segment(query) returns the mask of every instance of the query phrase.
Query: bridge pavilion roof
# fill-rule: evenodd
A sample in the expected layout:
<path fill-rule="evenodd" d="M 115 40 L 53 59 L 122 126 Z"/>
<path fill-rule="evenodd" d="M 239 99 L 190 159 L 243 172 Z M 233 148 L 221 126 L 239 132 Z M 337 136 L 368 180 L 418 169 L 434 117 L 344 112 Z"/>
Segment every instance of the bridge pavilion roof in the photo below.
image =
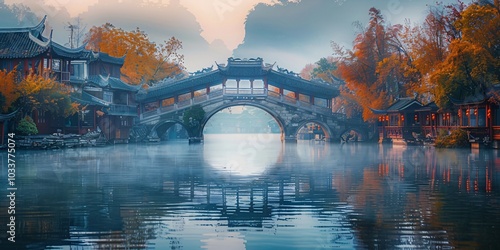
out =
<path fill-rule="evenodd" d="M 339 92 L 338 88 L 332 85 L 323 82 L 309 81 L 302 78 L 297 74 L 284 69 L 273 70 L 274 64 L 264 64 L 262 58 L 248 59 L 229 58 L 227 64 L 217 64 L 217 69 L 213 69 L 213 66 L 190 74 L 189 77 L 181 79 L 166 79 L 155 86 L 148 89 L 148 91 L 137 96 L 137 100 L 142 101 L 154 101 L 197 90 L 210 86 L 221 84 L 224 79 L 267 79 L 267 83 L 276 87 L 298 92 L 302 94 L 328 99 L 338 96 Z"/>

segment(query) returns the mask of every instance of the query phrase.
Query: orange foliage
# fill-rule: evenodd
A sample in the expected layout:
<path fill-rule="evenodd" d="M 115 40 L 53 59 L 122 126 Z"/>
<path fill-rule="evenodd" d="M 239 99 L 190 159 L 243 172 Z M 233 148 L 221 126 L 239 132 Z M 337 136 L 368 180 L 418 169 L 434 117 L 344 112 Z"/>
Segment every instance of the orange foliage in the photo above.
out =
<path fill-rule="evenodd" d="M 11 107 L 14 101 L 18 99 L 19 95 L 16 90 L 17 90 L 16 81 L 15 83 L 16 73 L 16 69 L 13 70 L 9 72 L 5 70 L 0 70 L 0 93 L 5 97 L 5 101 L 4 106 L 3 106 L 1 111 L 5 112 L 9 112 L 8 111 Z"/>
<path fill-rule="evenodd" d="M 459 100 L 465 100 L 468 98 L 472 98 L 477 101 L 484 97 L 492 83 L 499 80 L 495 76 L 497 68 L 492 64 L 495 60 L 486 49 L 476 44 L 465 41 L 455 40 L 450 45 L 450 54 L 437 68 L 431 76 L 431 80 L 435 83 L 434 93 L 436 102 L 440 107 L 451 107 L 450 97 Z"/>
<path fill-rule="evenodd" d="M 376 118 L 372 113 L 371 108 L 378 109 L 384 108 L 396 98 L 400 96 L 400 87 L 403 76 L 401 68 L 403 63 L 399 48 L 395 47 L 399 30 L 397 27 L 386 28 L 383 18 L 379 10 L 371 7 L 370 12 L 371 19 L 368 26 L 363 33 L 358 34 L 354 42 L 354 47 L 352 51 L 348 51 L 346 56 L 340 60 L 338 67 L 338 71 L 345 82 L 345 88 L 342 92 L 347 99 L 353 101 L 362 107 L 362 115 L 365 120 L 372 120 Z"/>
<path fill-rule="evenodd" d="M 70 87 L 52 79 L 48 79 L 36 74 L 30 74 L 19 83 L 16 91 L 22 100 L 20 105 L 22 105 L 21 109 L 26 113 L 29 113 L 34 110 L 43 111 L 47 111 L 57 116 L 62 116 L 66 117 L 75 113 L 77 105 L 71 102 L 70 97 Z"/>
<path fill-rule="evenodd" d="M 124 64 L 121 69 L 122 79 L 131 84 L 139 84 L 144 83 L 151 84 L 174 74 L 180 73 L 182 69 L 183 57 L 178 51 L 182 48 L 182 43 L 174 37 L 171 38 L 163 44 L 158 45 L 150 41 L 148 35 L 138 28 L 133 31 L 125 31 L 110 24 L 109 22 L 99 27 L 91 28 L 86 39 L 87 45 L 87 49 L 107 53 L 111 56 L 118 57 L 126 56 Z"/>

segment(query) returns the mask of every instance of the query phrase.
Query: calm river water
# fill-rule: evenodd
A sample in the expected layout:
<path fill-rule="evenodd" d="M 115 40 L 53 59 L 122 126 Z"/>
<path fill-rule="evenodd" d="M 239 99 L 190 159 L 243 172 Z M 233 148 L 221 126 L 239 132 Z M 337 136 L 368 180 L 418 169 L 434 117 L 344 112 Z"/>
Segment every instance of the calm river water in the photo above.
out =
<path fill-rule="evenodd" d="M 233 136 L 207 136 L 204 144 L 190 145 L 185 142 L 163 142 L 159 144 L 134 144 L 103 147 L 40 151 L 17 151 L 16 156 L 16 243 L 9 242 L 7 233 L 9 220 L 8 212 L 6 152 L 0 154 L 1 161 L 0 238 L 0 249 L 286 249 L 493 249 L 500 245 L 500 151 L 488 150 L 439 150 L 427 147 L 401 147 L 373 144 L 323 144 L 315 142 L 300 142 L 296 144 L 282 144 L 278 137 L 269 135 Z"/>

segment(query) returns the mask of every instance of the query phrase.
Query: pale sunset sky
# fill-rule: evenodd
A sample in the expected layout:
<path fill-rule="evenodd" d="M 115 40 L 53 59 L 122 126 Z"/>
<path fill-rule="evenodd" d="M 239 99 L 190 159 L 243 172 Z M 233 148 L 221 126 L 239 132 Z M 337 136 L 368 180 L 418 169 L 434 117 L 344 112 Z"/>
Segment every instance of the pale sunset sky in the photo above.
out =
<path fill-rule="evenodd" d="M 153 41 L 160 43 L 174 35 L 183 42 L 184 48 L 182 52 L 185 56 L 185 65 L 190 72 L 219 63 L 225 63 L 228 57 L 256 58 L 261 57 L 267 62 L 298 72 L 308 63 L 313 63 L 332 54 L 331 40 L 350 49 L 355 35 L 359 30 L 353 23 L 358 22 L 365 26 L 368 21 L 368 11 L 371 6 L 381 10 L 388 23 L 421 22 L 431 6 L 435 5 L 436 0 L 292 0 L 71 0 L 0 0 L 3 4 L 11 7 L 15 4 L 24 4 L 40 19 L 30 21 L 34 24 L 47 14 L 47 25 L 54 30 L 54 40 L 62 44 L 66 44 L 69 32 L 66 27 L 68 22 L 75 23 L 75 18 L 79 17 L 85 33 L 91 26 L 99 26 L 107 22 L 125 30 L 132 30 L 137 27 L 146 32 Z M 445 3 L 457 3 L 457 0 L 444 0 Z"/>

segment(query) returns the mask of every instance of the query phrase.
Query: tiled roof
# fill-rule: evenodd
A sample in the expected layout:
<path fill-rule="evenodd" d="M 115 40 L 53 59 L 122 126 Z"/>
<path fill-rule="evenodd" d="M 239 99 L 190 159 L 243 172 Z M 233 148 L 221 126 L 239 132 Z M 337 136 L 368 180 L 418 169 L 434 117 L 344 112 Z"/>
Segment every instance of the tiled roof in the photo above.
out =
<path fill-rule="evenodd" d="M 130 91 L 134 92 L 139 90 L 142 87 L 139 85 L 131 85 L 124 82 L 118 78 L 112 77 L 107 77 L 100 75 L 90 75 L 88 79 L 88 83 L 94 84 L 100 87 L 105 88 L 107 87 L 111 89 L 120 90 Z"/>
<path fill-rule="evenodd" d="M 125 56 L 121 57 L 113 57 L 109 55 L 106 53 L 100 52 L 96 52 L 98 53 L 91 53 L 93 57 L 92 59 L 95 60 L 99 60 L 103 62 L 120 65 L 122 65 L 124 64 Z"/>
<path fill-rule="evenodd" d="M 439 108 L 435 102 L 430 102 L 432 103 L 429 103 L 425 105 L 420 108 L 416 109 L 415 111 L 438 111 L 439 109 Z"/>
<path fill-rule="evenodd" d="M 8 114 L 0 114 L 0 121 L 3 121 L 8 120 L 12 118 L 16 115 L 17 111 L 17 110 L 13 112 Z"/>
<path fill-rule="evenodd" d="M 105 101 L 90 94 L 84 91 L 83 90 L 81 97 L 79 97 L 71 96 L 72 99 L 77 102 L 84 105 L 94 105 L 98 106 L 107 107 L 111 104 L 110 103 Z"/>
<path fill-rule="evenodd" d="M 386 109 L 384 110 L 379 110 L 370 108 L 373 113 L 376 114 L 380 114 L 393 113 L 405 110 L 409 108 L 420 109 L 422 106 L 422 104 L 414 98 L 408 98 L 410 97 L 406 98 L 400 98 Z"/>
<path fill-rule="evenodd" d="M 38 25 L 31 27 L 9 28 L 0 28 L 0 59 L 17 58 L 30 58 L 38 56 L 43 53 L 51 51 L 53 57 L 60 57 L 74 59 L 78 59 L 94 61 L 99 60 L 108 63 L 119 65 L 123 65 L 125 56 L 121 57 L 112 57 L 105 53 L 99 52 L 93 52 L 85 49 L 85 44 L 78 48 L 68 48 L 42 36 L 45 26 L 46 17 L 44 17 Z"/>
<path fill-rule="evenodd" d="M 13 28 L 4 28 L 0 29 L 0 58 L 29 58 L 37 56 L 47 51 L 50 47 L 50 41 L 49 41 L 41 35 L 45 27 L 45 21 L 46 17 L 44 17 L 41 22 L 37 25 L 33 27 Z"/>
<path fill-rule="evenodd" d="M 215 85 L 222 83 L 223 78 L 218 69 L 213 71 L 202 73 L 186 78 L 178 80 L 169 81 L 165 81 L 165 83 L 149 88 L 145 94 L 141 95 L 137 95 L 137 100 L 143 100 L 147 99 L 152 101 L 164 98 L 169 95 L 174 95 L 183 94 L 188 92 L 192 89 L 196 89 L 206 87 L 206 84 L 209 83 Z"/>
<path fill-rule="evenodd" d="M 187 78 L 172 80 L 148 89 L 147 93 L 142 95 L 137 96 L 137 100 L 143 100 L 153 101 L 175 95 L 187 93 L 192 90 L 202 89 L 207 86 L 214 86 L 220 84 L 224 78 L 241 78 L 239 79 L 252 78 L 267 77 L 268 83 L 277 87 L 283 87 L 289 90 L 298 92 L 302 94 L 316 96 L 314 97 L 329 99 L 333 97 L 338 96 L 339 92 L 338 88 L 332 85 L 303 79 L 295 74 L 289 74 L 272 70 L 273 65 L 263 65 L 262 58 L 243 60 L 245 59 L 238 59 L 228 58 L 228 65 L 217 64 L 218 69 L 212 70 L 203 70 Z"/>
<path fill-rule="evenodd" d="M 51 43 L 52 47 L 52 52 L 56 55 L 63 57 L 75 59 L 87 59 L 89 54 L 84 45 L 78 48 L 71 49 L 54 42 Z"/>
<path fill-rule="evenodd" d="M 401 98 L 397 100 L 397 101 L 387 108 L 387 111 L 399 111 L 403 110 L 407 108 L 413 104 L 417 104 L 418 106 L 422 106 L 422 104 L 415 99 L 413 98 Z"/>

